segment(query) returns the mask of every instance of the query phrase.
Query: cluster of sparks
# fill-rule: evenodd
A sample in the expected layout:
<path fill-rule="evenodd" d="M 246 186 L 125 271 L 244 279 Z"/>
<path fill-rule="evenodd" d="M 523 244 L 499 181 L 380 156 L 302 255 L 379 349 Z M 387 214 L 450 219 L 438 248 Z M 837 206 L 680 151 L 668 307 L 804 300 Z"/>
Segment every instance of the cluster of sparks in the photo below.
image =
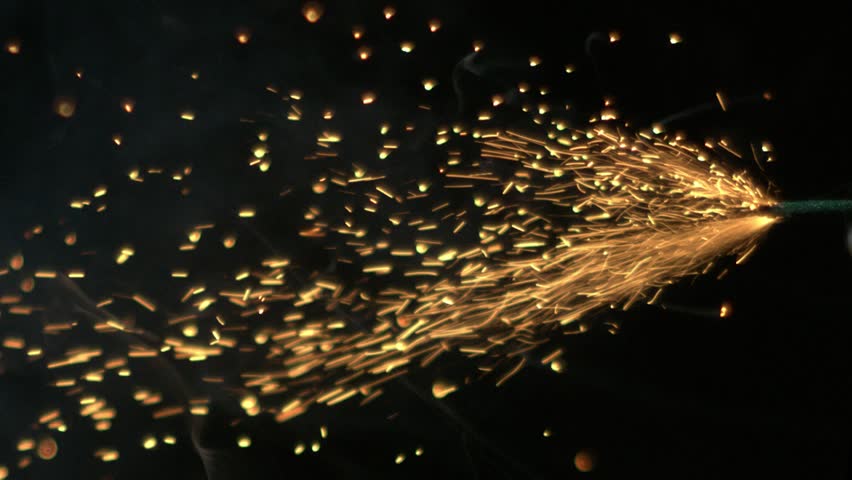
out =
<path fill-rule="evenodd" d="M 276 213 L 253 205 L 234 205 L 230 219 L 187 226 L 185 239 L 172 246 L 177 257 L 154 282 L 168 282 L 174 295 L 151 296 L 144 291 L 107 291 L 94 279 L 106 279 L 110 285 L 127 285 L 121 271 L 135 263 L 163 264 L 164 259 L 145 257 L 151 240 L 130 238 L 118 245 L 89 245 L 90 234 L 65 221 L 37 225 L 25 232 L 25 243 L 0 270 L 2 316 L 40 321 L 41 331 L 32 336 L 9 334 L 1 342 L 8 355 L 16 351 L 42 366 L 69 401 L 43 413 L 17 447 L 23 456 L 17 467 L 25 469 L 34 448 L 42 459 L 55 455 L 56 443 L 35 444 L 39 431 L 66 431 L 68 414 L 91 418 L 96 430 L 107 431 L 118 413 L 109 398 L 96 392 L 98 383 L 127 379 L 134 398 L 154 421 L 208 413 L 209 399 L 201 395 L 175 399 L 153 387 L 133 384 L 133 370 L 153 359 L 179 365 L 182 373 L 192 376 L 193 364 L 223 357 L 229 366 L 219 374 L 197 375 L 201 383 L 230 388 L 247 416 L 267 414 L 282 423 L 318 405 L 374 401 L 389 382 L 450 352 L 475 358 L 479 373 L 500 385 L 519 372 L 533 355 L 559 372 L 561 351 L 545 346 L 554 335 L 585 331 L 584 320 L 600 310 L 656 302 L 663 288 L 683 277 L 708 273 L 723 257 L 735 255 L 737 264 L 753 252 L 761 236 L 776 219 L 764 211 L 776 203 L 746 175 L 728 169 L 717 150 L 732 150 L 724 142 L 697 147 L 680 138 L 645 132 L 636 134 L 619 123 L 610 107 L 584 128 L 570 128 L 541 103 L 522 107 L 531 114 L 531 133 L 495 128 L 491 111 L 481 113 L 476 127 L 457 125 L 439 128 L 434 142 L 445 154 L 433 178 L 402 178 L 376 167 L 342 160 L 336 149 L 345 136 L 331 128 L 317 132 L 316 149 L 305 161 L 330 162 L 306 188 L 314 200 L 305 205 L 298 235 L 331 252 L 338 269 L 310 267 L 269 242 L 251 223 L 258 217 Z M 192 195 L 187 183 L 196 167 L 185 165 L 169 169 L 155 166 L 132 168 L 124 185 L 96 185 L 90 194 L 70 200 L 71 210 L 95 222 L 108 211 L 109 200 L 133 185 L 175 185 L 182 198 Z M 263 129 L 251 143 L 247 177 L 274 173 L 268 139 L 274 133 Z M 379 161 L 390 160 L 416 126 L 380 124 Z M 68 250 L 74 259 L 64 269 L 33 264 L 27 251 L 33 242 Z M 308 113 L 298 89 L 285 94 L 271 85 L 267 90 L 287 102 L 285 117 L 296 122 Z M 222 251 L 201 273 L 180 266 L 206 242 Z M 267 247 L 254 263 L 228 263 L 244 239 L 255 238 Z M 145 449 L 176 443 L 174 431 L 140 438 Z M 74 291 L 63 319 L 51 304 L 57 288 Z M 323 6 L 309 1 L 301 12 L 310 24 L 322 20 Z M 67 119 L 75 114 L 74 99 L 57 99 L 56 112 Z M 435 381 L 432 394 L 440 399 L 458 388 L 453 382 Z M 105 462 L 120 458 L 116 448 L 100 447 L 93 454 Z M 234 35 L 239 44 L 251 43 L 251 30 L 240 28 Z M 363 44 L 356 50 L 358 62 L 370 60 L 372 50 Z M 546 89 L 522 84 L 519 92 L 546 95 Z M 137 106 L 133 99 L 123 99 L 120 108 L 130 115 Z M 421 83 L 427 92 L 439 87 L 438 79 L 428 78 Z M 196 114 L 184 109 L 176 114 L 190 123 Z M 378 99 L 368 91 L 360 99 L 367 106 Z M 138 189 L 127 196 L 145 208 Z M 414 42 L 401 43 L 403 55 L 414 51 Z M 390 6 L 381 13 L 389 22 L 397 12 Z M 240 435 L 236 444 L 248 448 L 252 439 Z M 351 29 L 355 41 L 364 35 L 363 26 Z M 432 19 L 427 28 L 435 34 L 442 24 Z M 8 43 L 7 50 L 18 55 L 21 45 Z M 329 121 L 335 113 L 328 109 L 317 113 Z M 530 67 L 538 67 L 542 58 L 530 57 Z M 671 45 L 683 41 L 679 34 L 670 35 Z M 498 108 L 504 100 L 496 94 L 492 106 Z M 298 455 L 308 448 L 300 442 L 294 450 Z M 111 140 L 120 148 L 123 138 L 116 134 Z"/>

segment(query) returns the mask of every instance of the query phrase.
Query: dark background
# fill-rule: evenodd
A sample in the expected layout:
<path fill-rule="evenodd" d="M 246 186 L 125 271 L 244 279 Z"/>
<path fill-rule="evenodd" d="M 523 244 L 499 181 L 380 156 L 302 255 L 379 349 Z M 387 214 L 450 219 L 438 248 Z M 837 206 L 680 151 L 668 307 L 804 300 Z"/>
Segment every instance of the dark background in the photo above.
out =
<path fill-rule="evenodd" d="M 433 122 L 469 117 L 474 109 L 460 108 L 450 86 L 453 68 L 470 50 L 473 39 L 484 40 L 494 72 L 463 89 L 472 106 L 527 74 L 513 66 L 535 53 L 546 60 L 539 78 L 550 82 L 553 97 L 573 103 L 572 118 L 580 124 L 611 95 L 625 119 L 642 126 L 707 103 L 715 108 L 715 91 L 743 100 L 724 112 L 711 107 L 670 124 L 695 139 L 727 137 L 740 146 L 771 139 L 776 159 L 759 177 L 772 182 L 785 200 L 850 196 L 847 113 L 849 109 L 848 49 L 843 16 L 831 5 L 755 5 L 750 2 L 666 5 L 641 2 L 417 2 L 397 4 L 397 17 L 389 24 L 381 17 L 382 2 L 327 3 L 323 19 L 309 26 L 299 13 L 301 3 L 265 0 L 238 2 L 5 1 L 0 4 L 0 40 L 20 39 L 22 54 L 0 53 L 0 251 L 13 252 L 25 228 L 66 208 L 68 198 L 126 173 L 127 167 L 154 158 L 190 158 L 210 168 L 195 181 L 201 202 L 175 215 L 203 216 L 257 189 L 230 180 L 227 161 L 245 157 L 251 131 L 238 118 L 267 118 L 277 153 L 312 143 L 316 132 L 285 127 L 275 136 L 283 110 L 262 91 L 265 85 L 299 86 L 336 108 L 339 123 L 357 139 L 359 129 L 425 100 L 420 79 L 434 75 L 442 84 L 433 97 Z M 283 426 L 258 419 L 250 424 L 253 448 L 236 451 L 227 428 L 211 429 L 212 444 L 221 444 L 219 475 L 232 478 L 847 478 L 850 466 L 850 390 L 850 257 L 847 242 L 848 217 L 828 215 L 789 219 L 773 229 L 753 258 L 723 279 L 702 278 L 680 284 L 665 293 L 663 305 L 601 314 L 588 334 L 553 340 L 565 349 L 565 373 L 558 375 L 545 368 L 529 368 L 498 390 L 491 382 L 474 382 L 440 402 L 429 395 L 431 379 L 468 369 L 468 360 L 451 360 L 391 387 L 381 400 L 365 408 L 318 409 Z M 111 434 L 128 437 L 119 463 L 94 462 L 86 435 L 59 437 L 60 456 L 50 462 L 39 461 L 11 478 L 204 478 L 201 464 L 184 436 L 176 447 L 145 451 L 137 448 L 141 425 L 121 419 Z M 18 438 L 16 412 L 48 404 L 46 391 L 25 378 L 3 377 L 3 442 L 11 447 Z M 351 26 L 364 24 L 376 60 L 365 66 L 355 62 Z M 315 440 L 323 423 L 331 432 L 318 454 L 292 455 L 294 442 Z M 279 155 L 277 165 L 293 185 L 310 181 L 295 161 Z M 55 116 L 52 105 L 58 96 L 74 96 L 78 107 L 71 120 Z M 597 464 L 591 473 L 577 472 L 572 459 L 582 448 L 594 452 Z M 380 102 L 367 114 L 353 99 L 366 88 L 378 92 Z M 430 170 L 429 154 L 413 151 L 402 168 Z M 198 116 L 191 129 L 183 128 L 176 113 L 190 105 Z M 238 46 L 232 32 L 241 25 L 253 31 L 250 45 Z M 121 98 L 134 97 L 138 111 L 130 118 L 116 108 Z M 403 58 L 397 51 L 400 39 L 415 40 L 415 53 Z M 433 16 L 442 20 L 441 32 L 430 36 L 425 23 Z M 287 238 L 286 219 L 270 232 L 281 243 Z M 723 300 L 734 306 L 732 318 L 717 317 Z M 121 131 L 128 148 L 116 149 L 109 139 Z M 605 39 L 611 29 L 620 32 L 622 40 L 611 46 Z M 619 334 L 610 335 L 602 321 L 619 322 Z M 683 45 L 668 45 L 669 32 L 681 33 Z M 0 462 L 12 466 L 16 458 L 9 449 Z M 574 76 L 560 71 L 566 62 L 577 66 Z M 399 451 L 409 457 L 399 466 L 392 461 Z M 188 79 L 194 69 L 202 73 L 198 83 Z M 83 82 L 72 75 L 78 67 L 84 70 Z M 418 444 L 426 450 L 422 457 L 412 455 Z M 768 90 L 773 101 L 756 100 Z M 746 154 L 746 168 L 758 170 Z"/>

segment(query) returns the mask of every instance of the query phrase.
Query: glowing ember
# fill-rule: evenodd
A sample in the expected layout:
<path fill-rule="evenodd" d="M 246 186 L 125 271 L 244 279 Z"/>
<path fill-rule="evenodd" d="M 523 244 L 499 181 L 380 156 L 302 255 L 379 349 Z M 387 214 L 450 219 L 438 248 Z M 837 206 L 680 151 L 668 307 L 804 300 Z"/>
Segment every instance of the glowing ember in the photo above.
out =
<path fill-rule="evenodd" d="M 310 23 L 314 23 L 318 22 L 321 18 L 324 12 L 324 7 L 319 2 L 313 1 L 307 1 L 302 8 L 302 14 L 306 20 Z"/>
<path fill-rule="evenodd" d="M 246 28 L 242 27 L 237 29 L 234 36 L 238 43 L 243 44 L 243 45 L 248 44 L 251 38 L 251 31 Z"/>
<path fill-rule="evenodd" d="M 56 114 L 64 118 L 71 118 L 74 114 L 76 110 L 76 102 L 74 99 L 67 97 L 61 97 L 56 100 L 54 106 L 54 110 Z"/>
<path fill-rule="evenodd" d="M 10 54 L 15 55 L 19 54 L 21 51 L 21 43 L 17 40 L 13 39 L 6 42 L 5 47 L 6 51 Z"/>
<path fill-rule="evenodd" d="M 37 452 L 38 457 L 44 460 L 51 460 L 57 456 L 58 450 L 58 446 L 55 440 L 51 437 L 44 437 L 38 441 Z"/>

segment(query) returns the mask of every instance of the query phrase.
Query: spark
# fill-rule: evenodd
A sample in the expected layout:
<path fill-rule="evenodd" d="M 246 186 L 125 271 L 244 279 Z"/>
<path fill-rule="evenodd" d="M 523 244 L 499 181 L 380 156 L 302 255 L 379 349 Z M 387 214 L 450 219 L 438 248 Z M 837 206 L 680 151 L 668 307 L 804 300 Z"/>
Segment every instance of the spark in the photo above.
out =
<path fill-rule="evenodd" d="M 21 51 L 21 42 L 15 39 L 11 39 L 6 42 L 5 47 L 7 52 L 12 55 L 18 55 Z"/>
<path fill-rule="evenodd" d="M 17 445 L 17 450 L 21 452 L 25 451 L 32 450 L 36 445 L 34 440 L 30 438 L 24 438 L 19 441 Z"/>
<path fill-rule="evenodd" d="M 243 45 L 248 44 L 251 38 L 251 31 L 244 27 L 240 27 L 235 31 L 234 36 L 238 43 Z"/>
<path fill-rule="evenodd" d="M 73 98 L 67 97 L 60 97 L 55 101 L 54 105 L 54 109 L 55 113 L 64 118 L 71 118 L 74 114 L 76 110 L 76 102 Z"/>
<path fill-rule="evenodd" d="M 305 19 L 310 23 L 316 23 L 320 20 L 324 13 L 324 9 L 323 5 L 318 2 L 314 1 L 307 1 L 302 8 L 302 13 Z"/>
<path fill-rule="evenodd" d="M 119 454 L 118 450 L 109 448 L 103 448 L 96 451 L 94 455 L 102 461 L 105 462 L 111 462 L 115 461 L 119 459 Z"/>
<path fill-rule="evenodd" d="M 12 256 L 9 262 L 10 267 L 14 270 L 22 270 L 24 263 L 24 258 L 21 253 L 17 253 Z"/>
<path fill-rule="evenodd" d="M 152 435 L 146 435 L 143 439 L 142 441 L 142 445 L 147 451 L 156 447 L 158 442 L 156 437 Z"/>
<path fill-rule="evenodd" d="M 51 436 L 47 436 L 40 439 L 36 450 L 39 458 L 43 460 L 51 460 L 55 458 L 58 452 L 58 446 L 55 440 Z"/>
<path fill-rule="evenodd" d="M 584 449 L 577 452 L 574 457 L 574 466 L 578 471 L 586 473 L 592 471 L 595 467 L 596 461 L 594 453 L 588 449 Z"/>
<path fill-rule="evenodd" d="M 718 91 L 716 93 L 716 97 L 718 102 L 720 106 L 723 111 L 727 111 L 727 104 L 726 100 L 723 95 L 722 92 Z"/>
<path fill-rule="evenodd" d="M 450 394 L 457 390 L 457 386 L 451 383 L 444 381 L 436 381 L 433 385 L 432 389 L 432 393 L 434 397 L 439 399 L 444 398 Z"/>

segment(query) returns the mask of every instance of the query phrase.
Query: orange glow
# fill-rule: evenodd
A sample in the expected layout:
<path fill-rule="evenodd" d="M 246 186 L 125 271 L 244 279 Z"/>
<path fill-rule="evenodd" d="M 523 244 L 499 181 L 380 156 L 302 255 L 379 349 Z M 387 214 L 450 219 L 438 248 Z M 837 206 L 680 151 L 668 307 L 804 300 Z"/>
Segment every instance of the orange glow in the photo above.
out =
<path fill-rule="evenodd" d="M 307 1 L 302 8 L 302 13 L 305 19 L 310 23 L 317 23 L 321 18 L 324 12 L 324 6 L 318 2 L 314 1 Z"/>

